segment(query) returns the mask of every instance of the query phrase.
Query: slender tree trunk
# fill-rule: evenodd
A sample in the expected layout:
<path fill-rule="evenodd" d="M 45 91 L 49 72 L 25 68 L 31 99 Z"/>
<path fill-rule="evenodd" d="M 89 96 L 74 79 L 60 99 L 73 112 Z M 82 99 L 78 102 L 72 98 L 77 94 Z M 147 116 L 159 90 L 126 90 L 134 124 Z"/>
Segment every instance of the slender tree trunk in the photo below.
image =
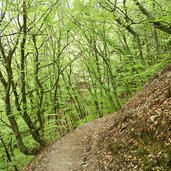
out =
<path fill-rule="evenodd" d="M 45 122 L 43 114 L 43 108 L 42 110 L 43 104 L 44 94 L 44 90 L 42 85 L 39 79 L 39 67 L 40 63 L 39 58 L 39 50 L 37 46 L 36 35 L 33 35 L 32 39 L 33 39 L 34 46 L 35 50 L 35 73 L 34 71 L 35 78 L 36 94 L 38 98 L 37 106 L 37 110 L 36 113 L 38 120 L 39 124 L 39 128 L 43 133 L 44 128 L 44 124 Z"/>
<path fill-rule="evenodd" d="M 40 134 L 39 131 L 39 129 L 35 128 L 33 123 L 27 112 L 27 105 L 26 88 L 26 80 L 25 69 L 26 71 L 25 64 L 25 48 L 27 32 L 27 20 L 26 5 L 26 1 L 24 0 L 23 3 L 23 37 L 20 45 L 21 51 L 21 87 L 22 105 L 22 111 L 23 118 L 26 123 L 28 126 L 30 130 L 30 132 L 35 141 L 37 141 L 41 146 L 45 146 L 47 142 L 44 139 Z"/>

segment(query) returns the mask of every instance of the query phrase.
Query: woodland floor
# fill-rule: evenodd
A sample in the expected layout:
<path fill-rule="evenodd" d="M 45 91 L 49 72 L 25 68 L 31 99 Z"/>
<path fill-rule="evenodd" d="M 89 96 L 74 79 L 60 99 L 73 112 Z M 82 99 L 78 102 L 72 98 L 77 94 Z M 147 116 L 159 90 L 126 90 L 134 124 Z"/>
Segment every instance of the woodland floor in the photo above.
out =
<path fill-rule="evenodd" d="M 23 171 L 106 171 L 120 171 L 157 170 L 166 171 L 171 169 L 171 93 L 171 65 L 168 65 L 165 69 L 156 75 L 153 80 L 145 86 L 143 91 L 139 93 L 126 104 L 124 108 L 117 113 L 109 115 L 100 119 L 95 120 L 78 128 L 58 141 L 54 143 L 47 148 L 32 161 Z"/>

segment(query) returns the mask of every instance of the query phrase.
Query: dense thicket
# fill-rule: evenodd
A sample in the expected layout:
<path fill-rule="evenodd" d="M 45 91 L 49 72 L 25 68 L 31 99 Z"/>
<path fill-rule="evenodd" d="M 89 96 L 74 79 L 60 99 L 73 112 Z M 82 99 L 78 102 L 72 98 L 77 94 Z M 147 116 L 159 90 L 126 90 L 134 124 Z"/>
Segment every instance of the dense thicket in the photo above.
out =
<path fill-rule="evenodd" d="M 48 141 L 57 139 L 81 124 L 96 118 L 101 117 L 109 113 L 119 110 L 122 106 L 132 94 L 140 89 L 142 85 L 171 59 L 171 2 L 166 0 L 104 0 L 52 0 L 48 1 L 42 0 L 4 0 L 0 2 L 0 103 L 1 110 L 0 113 L 0 159 L 0 170 L 6 169 L 10 169 L 18 170 L 23 163 L 18 164 L 18 161 L 23 158 L 23 154 L 30 155 L 37 154 Z"/>

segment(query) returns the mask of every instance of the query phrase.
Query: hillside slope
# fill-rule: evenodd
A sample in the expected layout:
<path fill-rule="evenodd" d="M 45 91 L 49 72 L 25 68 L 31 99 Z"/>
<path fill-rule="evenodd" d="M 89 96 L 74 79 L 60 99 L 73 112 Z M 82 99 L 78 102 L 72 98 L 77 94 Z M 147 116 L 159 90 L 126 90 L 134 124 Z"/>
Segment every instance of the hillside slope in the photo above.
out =
<path fill-rule="evenodd" d="M 95 170 L 129 171 L 138 170 L 162 170 L 171 170 L 171 65 L 168 65 L 162 72 L 158 73 L 154 79 L 147 85 L 145 87 L 143 91 L 139 93 L 131 100 L 128 103 L 117 115 L 113 121 L 113 125 L 110 130 L 106 130 L 96 143 L 98 148 L 92 151 L 93 156 L 90 156 L 88 162 L 89 166 L 93 166 Z M 85 170 L 94 170 L 92 169 L 87 166 Z"/>
<path fill-rule="evenodd" d="M 156 75 L 156 76 L 149 84 L 145 86 L 144 90 L 131 99 L 120 112 L 108 116 L 89 123 L 77 129 L 52 145 L 43 152 L 27 167 L 23 170 L 46 171 L 74 171 L 78 170 L 83 171 L 119 171 L 148 170 L 146 171 L 157 170 L 163 171 L 171 170 L 171 63 L 161 72 Z"/>

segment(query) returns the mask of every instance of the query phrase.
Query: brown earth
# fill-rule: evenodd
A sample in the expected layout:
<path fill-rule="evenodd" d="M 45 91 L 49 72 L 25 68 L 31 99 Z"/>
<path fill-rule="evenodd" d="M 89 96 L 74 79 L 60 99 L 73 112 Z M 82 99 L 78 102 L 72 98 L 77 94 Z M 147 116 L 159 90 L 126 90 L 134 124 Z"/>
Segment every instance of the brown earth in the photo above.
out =
<path fill-rule="evenodd" d="M 143 91 L 139 93 L 127 103 L 123 109 L 117 113 L 96 120 L 78 128 L 74 131 L 48 147 L 31 162 L 23 171 L 111 171 L 137 171 L 145 170 L 149 171 L 154 170 L 164 171 L 171 170 L 171 63 L 164 70 L 157 74 L 151 82 L 145 86 Z"/>

